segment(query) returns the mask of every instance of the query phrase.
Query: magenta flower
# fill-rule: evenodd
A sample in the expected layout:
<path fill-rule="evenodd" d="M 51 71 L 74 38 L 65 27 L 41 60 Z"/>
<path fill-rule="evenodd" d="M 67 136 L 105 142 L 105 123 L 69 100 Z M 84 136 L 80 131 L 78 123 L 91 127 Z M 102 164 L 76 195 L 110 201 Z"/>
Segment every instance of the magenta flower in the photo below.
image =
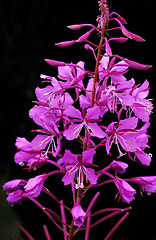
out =
<path fill-rule="evenodd" d="M 137 117 L 143 121 L 143 122 L 147 122 L 149 121 L 149 117 L 152 112 L 153 106 L 153 105 L 150 100 L 146 99 L 144 99 L 148 96 L 149 90 L 149 83 L 147 80 L 139 87 L 135 88 L 131 90 L 131 93 L 135 100 L 133 105 L 131 107 L 132 110 L 136 117 Z"/>
<path fill-rule="evenodd" d="M 96 165 L 92 164 L 94 153 L 95 155 L 95 151 L 94 149 L 90 149 L 83 152 L 82 151 L 82 156 L 73 154 L 68 150 L 66 150 L 64 156 L 63 155 L 63 160 L 65 164 L 66 170 L 65 176 L 61 179 L 64 183 L 64 185 L 68 185 L 68 184 L 72 183 L 76 175 L 77 184 L 76 185 L 76 189 L 85 187 L 84 186 L 84 179 L 85 175 L 87 180 L 88 179 L 90 183 L 94 185 L 95 184 L 97 183 L 97 177 L 95 174 L 93 169 L 88 167 L 89 166 L 94 166 Z"/>
<path fill-rule="evenodd" d="M 151 154 L 149 154 L 145 152 L 144 153 L 145 148 L 149 148 L 148 144 L 147 146 L 148 141 L 148 137 L 150 137 L 146 134 L 147 132 L 147 130 L 150 124 L 149 122 L 148 122 L 144 124 L 143 127 L 138 130 L 138 135 L 136 137 L 137 146 L 135 152 L 135 154 L 142 164 L 145 165 L 149 166 L 151 161 Z"/>
<path fill-rule="evenodd" d="M 82 118 L 81 112 L 77 109 L 72 106 L 69 106 L 64 112 L 65 114 L 73 119 L 68 122 L 72 122 L 68 128 L 68 129 L 64 131 L 63 135 L 65 136 L 67 140 L 72 140 L 75 138 L 79 137 L 81 131 L 84 126 L 85 130 L 86 131 L 92 136 L 100 138 L 104 138 L 105 136 L 105 134 L 101 129 L 96 122 L 100 121 L 99 120 L 99 118 L 100 110 L 98 106 L 95 106 L 86 110 L 88 111 L 86 113 L 84 109 L 83 115 L 85 115 Z M 74 122 L 80 122 L 78 123 L 74 124 L 76 123 Z"/>
<path fill-rule="evenodd" d="M 125 110 L 126 106 L 130 106 L 133 105 L 134 101 L 135 101 L 134 97 L 129 94 L 128 90 L 132 90 L 131 89 L 134 84 L 133 78 L 132 80 L 128 81 L 125 82 L 116 86 L 112 85 L 110 85 L 107 87 L 105 89 L 102 93 L 101 95 L 100 102 L 102 105 L 102 102 L 107 102 L 108 107 L 111 112 L 113 112 L 117 111 L 117 105 L 121 104 L 124 108 Z"/>
<path fill-rule="evenodd" d="M 30 168 L 34 169 L 39 168 L 47 161 L 47 157 L 43 156 L 40 150 L 35 149 L 31 143 L 24 138 L 18 137 L 17 137 L 15 146 L 21 151 L 18 151 L 15 155 L 14 160 L 15 158 L 15 163 L 17 163 L 21 165 L 24 165 L 24 163 L 27 163 L 27 166 Z"/>
<path fill-rule="evenodd" d="M 128 167 L 128 164 L 125 163 L 120 161 L 113 160 L 111 164 L 110 163 L 110 167 L 117 173 L 121 173 L 120 174 L 126 173 L 125 172 Z"/>
<path fill-rule="evenodd" d="M 135 200 L 134 195 L 136 194 L 136 190 L 131 187 L 126 181 L 120 178 L 115 178 L 114 181 L 117 188 L 119 192 L 117 195 L 119 194 L 119 199 L 120 201 L 121 197 L 123 202 L 127 202 L 129 205 L 130 201 L 132 201 L 134 198 Z"/>
<path fill-rule="evenodd" d="M 131 182 L 134 183 L 136 183 L 140 188 L 142 190 L 147 192 L 147 194 L 156 193 L 156 176 L 147 176 L 143 177 L 137 177 L 131 178 Z"/>
<path fill-rule="evenodd" d="M 12 205 L 21 203 L 21 202 L 23 198 L 22 193 L 23 195 L 23 191 L 19 189 L 17 189 L 17 190 L 8 194 L 7 201 Z"/>
<path fill-rule="evenodd" d="M 136 138 L 137 134 L 137 130 L 134 128 L 136 128 L 138 123 L 138 119 L 134 117 L 132 117 L 127 119 L 121 120 L 120 119 L 119 124 L 115 125 L 116 123 L 117 122 L 112 122 L 108 127 L 106 131 L 107 136 L 106 141 L 106 150 L 108 155 L 110 152 L 111 147 L 113 143 L 116 143 L 119 153 L 119 157 L 124 155 L 120 149 L 119 143 L 125 151 L 130 152 L 135 152 L 137 145 Z"/>
<path fill-rule="evenodd" d="M 83 210 L 80 204 L 75 204 L 75 205 L 72 209 L 71 211 L 72 215 L 72 216 L 74 219 L 74 225 L 80 227 L 83 225 L 86 214 Z"/>
<path fill-rule="evenodd" d="M 42 105 L 46 108 L 45 111 L 46 111 L 48 105 L 50 107 L 49 111 L 53 108 L 61 108 L 66 107 L 69 105 L 73 104 L 74 101 L 73 100 L 69 93 L 64 93 L 65 89 L 66 91 L 66 86 L 64 89 L 64 82 L 60 81 L 59 81 L 55 78 L 47 76 L 42 74 L 40 77 L 46 80 L 49 79 L 51 80 L 51 84 L 44 88 L 41 88 L 37 87 L 35 91 L 36 96 L 39 102 L 41 103 L 45 103 L 45 105 Z"/>
<path fill-rule="evenodd" d="M 21 187 L 25 186 L 27 182 L 24 180 L 18 179 L 14 179 L 16 180 L 12 180 L 8 182 L 6 182 L 3 186 L 3 190 L 8 192 L 12 192 L 16 190 L 21 188 Z"/>
<path fill-rule="evenodd" d="M 149 166 L 151 162 L 151 154 L 149 154 L 145 152 L 144 151 L 145 148 L 149 146 L 147 144 L 148 140 L 148 136 L 146 134 L 142 134 L 136 137 L 137 145 L 137 150 L 136 148 L 135 154 L 142 164 L 145 165 Z"/>
<path fill-rule="evenodd" d="M 38 101 L 34 101 L 40 106 L 35 105 L 29 112 L 29 116 L 33 119 L 35 123 L 43 127 L 44 129 L 44 120 L 49 121 L 47 120 L 52 121 L 56 124 L 61 120 L 62 116 L 62 111 L 75 102 L 73 100 L 69 93 L 65 92 L 62 85 L 61 82 L 56 79 L 55 78 L 55 82 L 53 78 L 53 83 L 54 85 L 59 83 L 59 85 L 57 88 L 58 93 L 54 92 L 56 91 L 56 87 L 48 86 L 42 89 L 38 88 L 37 87 L 35 91 Z M 48 76 L 44 76 L 45 79 Z"/>
<path fill-rule="evenodd" d="M 84 77 L 85 70 L 84 69 L 84 62 L 81 61 L 76 64 L 78 66 L 75 68 L 71 66 L 64 66 L 66 67 L 59 66 L 58 69 L 58 73 L 59 73 L 58 77 L 62 80 L 69 82 L 71 85 L 75 83 L 81 82 L 82 85 L 82 80 Z"/>
<path fill-rule="evenodd" d="M 108 97 L 101 88 L 101 87 L 97 85 L 96 87 L 95 96 L 95 106 L 98 106 L 100 110 L 99 115 L 102 118 L 104 114 L 108 111 L 108 105 L 107 103 Z M 81 94 L 79 97 L 80 107 L 83 108 L 89 108 L 91 104 L 92 93 L 93 89 L 93 85 L 94 79 L 92 78 L 90 78 L 87 85 L 86 90 L 86 96 Z"/>
<path fill-rule="evenodd" d="M 57 156 L 61 149 L 61 141 L 62 137 L 56 124 L 51 120 L 44 119 L 43 118 L 42 123 L 44 127 L 43 129 L 37 130 L 37 132 L 39 132 L 44 133 L 38 135 L 33 139 L 31 143 L 34 149 L 41 150 L 45 149 L 47 146 L 47 149 L 44 155 L 47 156 L 48 152 L 48 151 L 52 151 L 51 152 L 55 158 Z"/>
<path fill-rule="evenodd" d="M 82 81 L 84 77 L 87 72 L 85 71 L 84 66 L 85 63 L 83 61 L 80 61 L 76 64 L 69 64 L 72 66 L 59 66 L 58 69 L 58 76 L 62 81 L 63 79 L 62 85 L 64 89 L 67 89 L 74 88 L 76 93 L 76 99 L 78 99 L 79 95 L 80 89 L 83 88 L 83 81 Z"/>
<path fill-rule="evenodd" d="M 99 68 L 99 74 L 100 80 L 101 80 L 105 79 L 105 83 L 107 81 L 110 76 L 112 81 L 115 84 L 120 84 L 125 82 L 126 80 L 126 79 L 123 74 L 128 70 L 129 64 L 128 64 L 124 61 L 123 60 L 115 64 L 114 63 L 116 58 L 113 58 L 113 61 L 110 61 L 110 57 L 106 54 L 101 58 Z"/>
<path fill-rule="evenodd" d="M 48 177 L 47 174 L 42 174 L 44 175 L 39 175 L 33 178 L 29 179 L 27 183 L 24 188 L 26 192 L 28 195 L 29 196 L 33 198 L 34 198 L 40 195 L 44 182 L 47 178 Z"/>

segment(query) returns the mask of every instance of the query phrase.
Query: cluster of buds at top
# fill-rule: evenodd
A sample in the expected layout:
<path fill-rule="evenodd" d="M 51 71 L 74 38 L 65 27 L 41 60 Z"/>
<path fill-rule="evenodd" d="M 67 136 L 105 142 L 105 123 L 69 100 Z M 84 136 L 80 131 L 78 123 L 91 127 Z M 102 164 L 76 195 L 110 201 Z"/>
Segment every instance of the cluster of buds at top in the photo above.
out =
<path fill-rule="evenodd" d="M 89 239 L 89 229 L 108 218 L 110 216 L 105 216 L 100 220 L 90 225 L 91 211 L 93 205 L 100 194 L 99 191 L 91 201 L 85 212 L 81 207 L 82 198 L 88 189 L 98 186 L 103 186 L 107 183 L 114 183 L 117 189 L 117 194 L 118 198 L 129 204 L 134 198 L 136 191 L 130 184 L 136 184 L 140 187 L 141 193 L 144 189 L 148 194 L 156 192 L 156 176 L 134 177 L 127 179 L 121 178 L 120 174 L 124 174 L 129 165 L 123 161 L 122 157 L 127 155 L 127 161 L 134 161 L 149 166 L 151 161 L 151 154 L 145 150 L 149 149 L 147 131 L 150 124 L 149 120 L 153 107 L 151 100 L 148 99 L 149 87 L 148 79 L 138 84 L 133 77 L 127 79 L 126 74 L 130 69 L 145 70 L 151 68 L 151 65 L 142 64 L 113 53 L 111 46 L 112 41 L 123 43 L 130 39 L 139 42 L 145 42 L 143 38 L 129 31 L 125 26 L 127 23 L 125 19 L 115 12 L 110 13 L 106 0 L 100 0 L 99 5 L 100 15 L 97 19 L 97 26 L 90 24 L 79 24 L 67 26 L 72 30 L 78 30 L 82 28 L 90 28 L 76 40 L 71 40 L 58 43 L 55 46 L 62 47 L 66 47 L 80 43 L 85 43 L 85 49 L 93 52 L 93 61 L 96 61 L 95 69 L 90 70 L 85 68 L 85 64 L 82 60 L 77 63 L 68 63 L 61 61 L 45 59 L 48 64 L 58 68 L 58 78 L 41 74 L 41 78 L 47 85 L 42 88 L 37 87 L 35 91 L 37 99 L 34 107 L 30 110 L 29 115 L 39 127 L 32 131 L 37 133 L 34 139 L 29 142 L 24 138 L 17 137 L 16 146 L 19 150 L 15 155 L 15 163 L 19 164 L 30 170 L 40 168 L 45 164 L 51 164 L 58 169 L 37 176 L 26 181 L 21 179 L 14 180 L 9 182 L 4 185 L 4 190 L 7 190 L 8 194 L 7 200 L 12 204 L 21 202 L 23 198 L 29 198 L 41 208 L 41 204 L 35 199 L 42 191 L 50 196 L 60 204 L 63 228 L 55 222 L 49 212 L 42 209 L 53 222 L 63 231 L 65 240 L 69 235 L 69 240 L 80 230 L 86 230 L 85 240 Z M 63 184 L 72 186 L 73 200 L 73 205 L 72 209 L 66 206 L 43 186 L 46 179 L 55 174 L 61 174 Z M 101 156 L 101 160 L 106 166 L 102 169 L 97 165 L 96 158 L 96 153 L 99 147 L 104 149 L 105 153 L 113 158 L 111 162 Z M 71 211 L 72 220 L 69 233 L 65 226 L 68 225 L 65 216 L 64 207 Z M 100 41 L 99 45 L 89 41 L 89 36 L 96 31 L 100 36 Z M 68 149 L 68 142 L 77 139 L 77 149 L 79 149 L 79 154 L 74 153 L 74 150 Z M 118 30 L 123 34 L 119 37 L 115 36 L 111 37 L 111 33 Z M 120 213 L 125 211 L 122 209 L 111 210 L 109 210 L 114 212 L 110 217 Z M 118 152 L 118 156 L 113 156 L 112 146 L 115 145 Z M 109 24 L 113 21 L 117 23 L 117 27 L 109 28 Z M 58 214 L 51 210 L 52 215 L 60 220 Z M 65 138 L 67 142 L 66 146 L 61 146 Z M 71 89 L 75 91 L 74 98 L 71 94 Z M 104 125 L 105 119 L 109 120 L 109 124 Z M 127 213 L 116 226 L 117 227 L 127 215 Z M 113 229 L 105 239 L 113 233 Z M 102 206 L 100 213 L 105 211 Z M 84 225 L 86 219 L 87 226 Z M 74 195 L 77 191 L 77 197 Z M 104 176 L 107 178 L 100 178 Z"/>

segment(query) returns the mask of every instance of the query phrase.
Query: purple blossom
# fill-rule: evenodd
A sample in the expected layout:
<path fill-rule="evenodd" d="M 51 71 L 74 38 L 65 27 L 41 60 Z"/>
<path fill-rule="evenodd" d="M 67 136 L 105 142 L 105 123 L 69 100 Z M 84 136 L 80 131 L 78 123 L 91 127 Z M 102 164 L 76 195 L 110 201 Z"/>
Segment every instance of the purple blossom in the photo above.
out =
<path fill-rule="evenodd" d="M 121 173 L 120 174 L 126 173 L 125 172 L 128 167 L 128 164 L 125 163 L 120 161 L 113 160 L 111 164 L 110 163 L 110 167 L 117 173 Z"/>
<path fill-rule="evenodd" d="M 103 90 L 102 90 L 100 86 L 97 85 L 96 87 L 95 96 L 95 105 L 93 106 L 98 106 L 100 110 L 99 115 L 102 118 L 104 114 L 108 111 L 108 103 L 107 105 L 108 96 L 105 95 Z M 92 78 L 90 78 L 87 85 L 86 90 L 86 95 L 82 95 L 82 93 L 79 97 L 80 107 L 83 108 L 89 108 L 91 104 L 92 93 L 93 89 L 93 85 L 94 79 Z"/>
<path fill-rule="evenodd" d="M 108 82 L 107 81 L 110 76 L 112 81 L 115 84 L 120 84 L 125 82 L 126 80 L 126 78 L 124 76 L 124 72 L 125 74 L 129 66 L 129 64 L 128 64 L 124 61 L 123 60 L 115 64 L 114 63 L 116 58 L 114 57 L 110 62 L 110 57 L 106 54 L 101 58 L 99 68 L 99 74 L 100 80 L 104 80 L 104 82 Z"/>
<path fill-rule="evenodd" d="M 135 100 L 133 105 L 131 107 L 132 110 L 136 117 L 137 117 L 143 121 L 143 122 L 147 122 L 149 121 L 149 117 L 152 111 L 153 107 L 153 106 L 150 100 L 146 99 L 144 99 L 148 96 L 149 90 L 149 82 L 146 80 L 141 86 L 136 88 L 136 86 L 132 91 L 131 89 L 131 93 Z"/>
<path fill-rule="evenodd" d="M 128 90 L 131 89 L 134 84 L 133 78 L 132 80 L 128 81 L 125 82 L 116 86 L 112 85 L 110 85 L 107 87 L 105 87 L 101 94 L 101 98 L 99 99 L 101 104 L 103 103 L 101 102 L 107 102 L 108 107 L 111 113 L 112 112 L 117 112 L 117 107 L 119 104 L 122 105 L 122 106 L 125 110 L 127 106 L 129 106 L 133 105 L 134 101 L 135 101 L 134 97 L 129 94 Z"/>
<path fill-rule="evenodd" d="M 82 156 L 73 154 L 68 150 L 66 150 L 64 156 L 63 155 L 63 160 L 65 164 L 66 170 L 65 176 L 61 179 L 64 183 L 64 185 L 67 185 L 73 182 L 74 179 L 76 175 L 76 178 L 77 182 L 76 186 L 77 190 L 79 187 L 82 188 L 84 187 L 84 179 L 85 175 L 87 180 L 88 179 L 90 183 L 94 185 L 95 184 L 97 183 L 97 177 L 95 174 L 93 169 L 87 166 L 95 166 L 92 164 L 94 153 L 95 155 L 95 151 L 94 149 L 90 149 L 83 152 L 82 151 Z"/>
<path fill-rule="evenodd" d="M 64 89 L 65 91 L 66 89 L 67 88 L 63 89 L 64 85 L 64 82 L 57 80 L 56 78 L 47 76 L 42 74 L 40 77 L 46 80 L 46 79 L 50 79 L 51 80 L 51 84 L 44 88 L 41 88 L 37 87 L 35 91 L 36 96 L 39 102 L 47 104 L 50 108 L 50 109 L 55 108 L 67 107 L 69 105 L 73 104 L 73 100 L 69 93 L 68 92 L 64 93 Z M 46 108 L 46 105 L 45 106 Z"/>
<path fill-rule="evenodd" d="M 19 179 L 14 179 L 16 180 L 12 180 L 8 182 L 6 182 L 3 186 L 3 190 L 8 192 L 12 192 L 18 189 L 20 189 L 20 188 L 25 186 L 27 182 L 25 180 Z"/>
<path fill-rule="evenodd" d="M 74 225 L 80 227 L 83 225 L 86 214 L 82 208 L 80 204 L 75 204 L 75 205 L 72 209 L 71 211 L 72 215 L 72 216 L 74 219 Z"/>
<path fill-rule="evenodd" d="M 120 201 L 121 197 L 123 202 L 127 202 L 129 205 L 130 201 L 132 201 L 134 198 L 135 200 L 134 195 L 136 194 L 136 190 L 131 187 L 126 181 L 120 178 L 115 178 L 114 181 L 117 188 L 119 192 L 118 195 L 119 193 L 119 199 Z"/>
<path fill-rule="evenodd" d="M 23 198 L 22 193 L 23 195 L 23 191 L 19 189 L 17 189 L 17 190 L 12 192 L 8 194 L 7 201 L 12 205 L 16 204 L 20 204 Z"/>
<path fill-rule="evenodd" d="M 24 165 L 24 163 L 27 163 L 27 166 L 30 168 L 34 169 L 39 168 L 47 161 L 47 157 L 43 156 L 40 150 L 36 150 L 33 146 L 31 142 L 27 141 L 25 138 L 17 137 L 15 146 L 21 151 L 18 151 L 15 155 L 14 160 L 15 158 L 15 163 L 17 163 L 21 165 Z"/>
<path fill-rule="evenodd" d="M 55 124 L 59 123 L 59 122 L 62 118 L 62 111 L 68 107 L 68 106 L 72 105 L 74 101 L 73 100 L 69 93 L 57 94 L 54 91 L 54 90 L 44 89 L 36 88 L 36 93 L 37 99 L 40 101 L 34 101 L 40 106 L 35 105 L 29 112 L 29 116 L 33 119 L 35 123 L 43 127 L 44 127 L 44 122 L 43 120 L 56 122 L 55 123 Z"/>
<path fill-rule="evenodd" d="M 124 150 L 128 152 L 133 152 L 136 150 L 137 144 L 136 140 L 137 132 L 136 128 L 138 123 L 138 119 L 134 117 L 132 117 L 127 119 L 121 120 L 120 119 L 119 124 L 115 125 L 116 123 L 117 122 L 112 122 L 108 127 L 106 131 L 107 136 L 106 141 L 106 150 L 108 155 L 110 152 L 111 147 L 113 143 L 116 143 L 119 153 L 119 157 L 124 155 L 120 149 L 120 144 Z"/>
<path fill-rule="evenodd" d="M 146 191 L 148 193 L 146 194 L 156 193 L 156 176 L 144 176 L 142 177 L 137 177 L 131 178 L 131 182 L 134 183 L 135 183 L 139 186 L 142 191 Z"/>
<path fill-rule="evenodd" d="M 87 73 L 84 68 L 84 62 L 82 61 L 80 61 L 76 64 L 71 64 L 71 66 L 59 66 L 58 69 L 58 76 L 62 81 L 63 79 L 62 85 L 64 89 L 67 89 L 74 88 L 76 93 L 76 99 L 78 99 L 79 95 L 80 89 L 84 87 L 83 83 L 83 79 L 86 73 Z"/>
<path fill-rule="evenodd" d="M 59 74 L 58 76 L 60 79 L 68 82 L 72 85 L 74 83 L 81 82 L 82 85 L 82 81 L 84 76 L 85 71 L 84 68 L 84 62 L 81 61 L 76 64 L 78 66 L 75 68 L 71 66 L 59 67 L 58 68 L 58 74 Z"/>
<path fill-rule="evenodd" d="M 70 121 L 72 122 L 68 128 L 68 129 L 64 131 L 63 135 L 68 139 L 66 140 L 72 140 L 78 137 L 79 137 L 81 131 L 84 126 L 85 130 L 89 135 L 100 138 L 104 138 L 105 136 L 105 134 L 101 129 L 96 122 L 100 121 L 99 120 L 99 118 L 100 110 L 98 106 L 95 106 L 92 108 L 87 109 L 87 112 L 83 111 L 83 116 L 82 116 L 80 111 L 72 106 L 69 106 L 64 112 L 66 115 L 72 118 L 74 118 Z M 75 123 L 75 122 L 79 122 L 80 123 Z"/>
<path fill-rule="evenodd" d="M 62 137 L 56 124 L 52 120 L 50 121 L 46 119 L 45 119 L 43 120 L 42 121 L 42 126 L 43 124 L 44 128 L 36 131 L 42 133 L 42 134 L 37 135 L 32 141 L 31 143 L 34 149 L 41 150 L 45 149 L 47 147 L 46 153 L 43 155 L 47 156 L 47 153 L 51 151 L 51 152 L 55 158 L 57 156 L 61 149 L 61 141 Z"/>
<path fill-rule="evenodd" d="M 137 146 L 135 153 L 135 154 L 142 164 L 145 165 L 149 166 L 151 161 L 151 154 L 149 154 L 145 152 L 144 153 L 145 148 L 149 148 L 148 144 L 147 146 L 148 140 L 148 135 L 146 133 L 149 126 L 150 125 L 148 121 L 147 123 L 144 124 L 142 128 L 139 129 L 138 134 L 136 138 Z"/>
<path fill-rule="evenodd" d="M 24 188 L 26 192 L 27 195 L 33 198 L 34 198 L 40 195 L 44 182 L 47 178 L 47 174 L 41 174 L 43 175 L 39 175 L 33 178 L 30 178 Z"/>

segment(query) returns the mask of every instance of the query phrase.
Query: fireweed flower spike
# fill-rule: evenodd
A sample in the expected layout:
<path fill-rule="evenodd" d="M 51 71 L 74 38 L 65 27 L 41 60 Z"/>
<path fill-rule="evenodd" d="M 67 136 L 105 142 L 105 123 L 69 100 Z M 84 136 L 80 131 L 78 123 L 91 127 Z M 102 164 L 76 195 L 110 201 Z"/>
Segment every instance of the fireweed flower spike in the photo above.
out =
<path fill-rule="evenodd" d="M 91 236 L 90 231 L 95 226 L 117 215 L 126 212 L 110 231 L 106 233 L 105 240 L 109 240 L 113 233 L 126 218 L 131 207 L 122 208 L 114 207 L 105 208 L 103 199 L 99 204 L 100 191 L 105 192 L 105 184 L 115 184 L 117 191 L 115 205 L 120 199 L 125 203 L 130 204 L 137 192 L 131 185 L 138 185 L 142 194 L 145 190 L 149 194 L 156 192 L 156 176 L 134 176 L 124 180 L 124 175 L 128 167 L 127 161 L 132 160 L 134 164 L 150 165 L 152 155 L 145 151 L 150 148 L 148 144 L 148 131 L 153 105 L 148 97 L 149 91 L 149 81 L 144 79 L 141 83 L 133 78 L 132 71 L 151 69 L 151 65 L 142 64 L 119 55 L 115 55 L 115 49 L 113 49 L 112 41 L 116 41 L 121 49 L 123 43 L 134 40 L 138 42 L 145 42 L 143 38 L 133 33 L 128 29 L 126 20 L 116 12 L 111 13 L 106 0 L 99 0 L 99 14 L 96 20 L 96 25 L 79 23 L 67 27 L 75 31 L 81 29 L 81 33 L 76 40 L 66 40 L 55 44 L 59 48 L 68 47 L 72 48 L 73 44 L 84 45 L 84 49 L 92 54 L 93 59 L 86 57 L 96 65 L 91 70 L 86 67 L 91 65 L 80 59 L 75 63 L 60 60 L 44 59 L 49 64 L 58 72 L 58 76 L 39 75 L 45 87 L 36 87 L 35 92 L 36 98 L 34 107 L 29 111 L 29 116 L 37 126 L 33 131 L 34 136 L 29 141 L 23 137 L 17 137 L 15 144 L 18 150 L 14 158 L 15 162 L 28 171 L 28 180 L 14 179 L 4 184 L 3 189 L 8 194 L 7 201 L 12 205 L 21 203 L 23 198 L 36 204 L 57 228 L 62 232 L 63 240 L 73 240 L 80 231 L 84 231 L 84 238 L 80 235 L 79 239 L 89 240 Z M 58 190 L 61 197 L 60 201 L 46 186 L 46 179 L 51 182 L 49 186 L 54 185 L 53 179 L 56 174 L 61 174 L 60 185 L 71 190 L 68 201 L 64 201 L 64 191 Z M 61 214 L 57 213 L 52 209 L 42 205 L 37 199 L 41 192 L 60 205 Z M 29 179 L 29 171 L 40 169 L 40 173 Z M 98 45 L 90 40 L 94 33 L 100 40 Z M 53 239 L 44 224 L 45 233 L 48 240 Z M 89 204 L 85 212 L 82 207 L 88 202 Z M 49 164 L 45 174 L 43 167 L 41 166 Z M 92 206 L 99 202 L 96 212 Z M 104 154 L 98 154 L 99 149 L 103 150 Z M 113 151 L 114 145 L 119 153 Z M 101 217 L 103 213 L 107 214 Z M 96 221 L 93 220 L 96 215 Z"/>

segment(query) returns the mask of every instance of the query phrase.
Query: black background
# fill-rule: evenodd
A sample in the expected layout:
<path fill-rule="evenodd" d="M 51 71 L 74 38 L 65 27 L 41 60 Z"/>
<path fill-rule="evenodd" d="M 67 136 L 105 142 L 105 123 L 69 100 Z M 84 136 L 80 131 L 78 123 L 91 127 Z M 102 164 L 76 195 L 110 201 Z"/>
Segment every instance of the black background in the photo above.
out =
<path fill-rule="evenodd" d="M 39 85 L 41 88 L 40 77 L 40 73 L 49 74 L 53 76 L 57 73 L 54 69 L 44 62 L 45 57 L 69 62 L 86 61 L 90 60 L 90 54 L 83 49 L 83 45 L 78 45 L 64 49 L 57 48 L 54 44 L 61 41 L 77 39 L 80 34 L 66 28 L 67 25 L 79 23 L 91 23 L 96 24 L 95 20 L 98 13 L 97 0 L 64 1 L 48 0 L 0 0 L 0 38 L 1 70 L 0 74 L 1 78 L 1 109 L 0 113 L 1 127 L 1 149 L 0 172 L 1 176 L 4 176 L 4 171 L 10 179 L 19 178 L 27 178 L 27 173 L 24 173 L 20 167 L 15 165 L 13 161 L 14 155 L 16 150 L 14 144 L 17 136 L 25 137 L 29 140 L 33 139 L 30 131 L 36 127 L 28 115 L 28 111 L 33 107 L 32 100 L 35 100 L 34 89 Z M 128 1 L 120 0 L 118 1 L 108 1 L 112 11 L 116 11 L 126 19 L 128 23 L 127 28 L 131 31 L 142 36 L 147 41 L 144 43 L 139 43 L 130 41 L 123 45 L 117 44 L 114 52 L 135 61 L 146 64 L 152 64 L 153 68 L 146 71 L 140 71 L 134 70 L 130 72 L 134 76 L 138 83 L 142 82 L 147 78 L 150 82 L 150 98 L 155 98 L 156 81 L 155 78 L 156 65 L 155 50 L 155 16 L 156 4 L 155 0 L 146 1 L 142 0 L 134 0 Z M 131 239 L 136 240 L 140 239 L 147 240 L 152 240 L 156 239 L 156 226 L 155 222 L 156 208 L 156 195 L 146 196 L 146 193 L 143 198 L 138 194 L 136 201 L 132 203 L 133 210 L 131 212 L 129 217 L 112 237 L 113 240 Z M 23 221 L 25 227 L 31 232 L 35 239 L 44 239 L 42 226 L 45 222 L 49 224 L 37 208 L 34 208 L 32 204 L 24 201 L 20 207 L 14 207 Z M 155 149 L 156 117 L 154 112 L 151 118 L 150 134 L 152 138 L 150 141 L 151 151 L 153 155 L 153 159 L 150 167 L 141 167 L 136 169 L 133 175 L 156 175 L 156 164 Z M 105 235 L 113 225 L 109 222 L 103 227 L 95 228 L 91 235 L 91 239 L 103 239 Z M 52 240 L 61 235 L 48 225 L 52 234 Z M 108 194 L 107 191 L 101 195 L 100 201 L 105 201 L 108 195 L 114 196 L 115 193 Z M 37 221 L 42 216 L 42 222 Z M 56 184 L 55 191 L 59 191 Z M 128 206 L 120 203 L 119 206 Z M 67 189 L 65 197 L 69 194 Z M 120 218 L 116 218 L 114 222 Z M 101 232 L 103 237 L 100 237 Z M 109 200 L 106 200 L 107 204 Z M 10 240 L 11 238 L 5 239 Z"/>

